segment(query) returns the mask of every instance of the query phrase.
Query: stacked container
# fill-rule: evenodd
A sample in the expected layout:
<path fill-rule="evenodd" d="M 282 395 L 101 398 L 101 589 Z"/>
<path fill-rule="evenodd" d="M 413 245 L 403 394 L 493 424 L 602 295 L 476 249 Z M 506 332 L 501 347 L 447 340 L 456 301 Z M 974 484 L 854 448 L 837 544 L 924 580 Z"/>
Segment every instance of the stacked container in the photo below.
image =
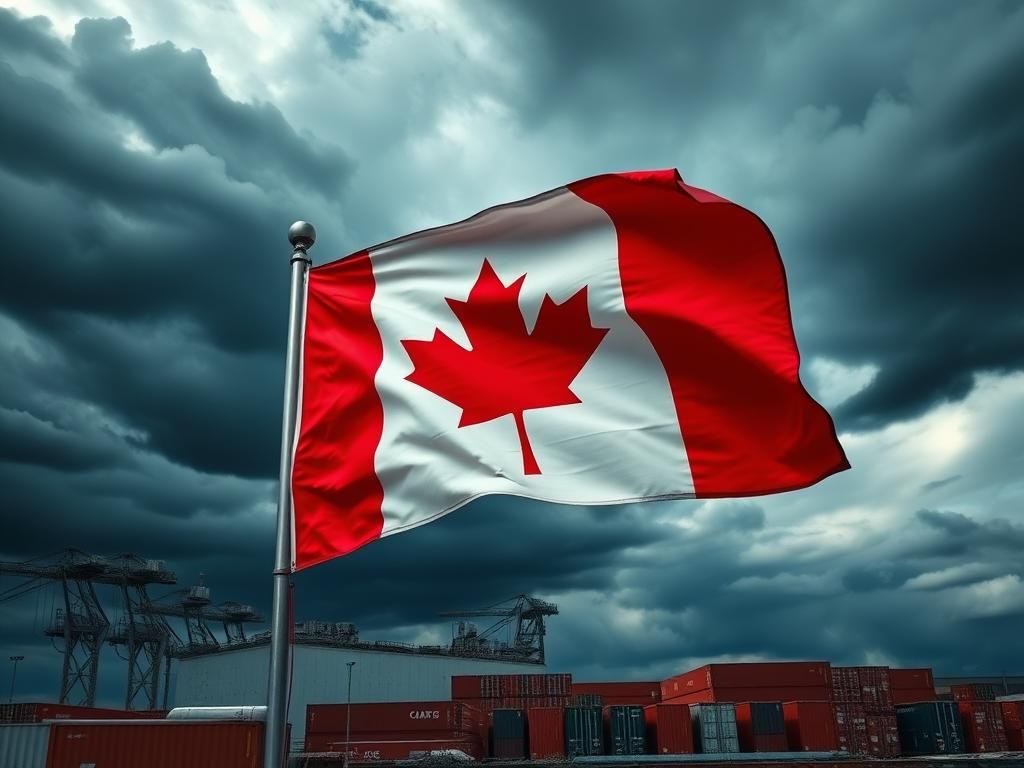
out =
<path fill-rule="evenodd" d="M 40 723 L 46 720 L 76 719 L 80 720 L 117 719 L 159 719 L 165 716 L 166 712 L 162 710 L 136 710 L 132 711 L 48 703 L 14 703 L 0 705 L 0 724 L 31 723 Z"/>
<path fill-rule="evenodd" d="M 569 707 L 564 710 L 564 731 L 566 756 L 589 755 L 604 755 L 603 724 L 602 710 L 598 707 Z"/>
<path fill-rule="evenodd" d="M 1020 700 L 1000 701 L 1008 748 L 1015 751 L 1024 751 L 1024 701 Z"/>
<path fill-rule="evenodd" d="M 694 744 L 691 715 L 688 704 L 654 704 L 644 708 L 648 745 L 648 751 L 654 754 L 689 754 L 694 752 Z"/>
<path fill-rule="evenodd" d="M 866 717 L 863 705 L 859 703 L 834 703 L 833 708 L 836 725 L 838 746 L 840 750 L 848 752 L 852 755 L 863 755 L 869 753 Z"/>
<path fill-rule="evenodd" d="M 960 711 L 967 751 L 973 753 L 998 752 L 1009 750 L 1003 720 L 1001 703 L 993 701 L 957 701 Z"/>
<path fill-rule="evenodd" d="M 264 723 L 255 721 L 121 720 L 95 721 L 75 721 L 51 722 L 46 768 L 81 768 L 86 765 L 101 768 L 215 768 L 259 768 L 263 763 L 263 745 Z"/>
<path fill-rule="evenodd" d="M 922 702 L 936 701 L 933 672 L 930 668 L 909 668 L 905 669 L 891 668 L 889 671 L 892 700 L 894 705 Z"/>
<path fill-rule="evenodd" d="M 957 704 L 953 702 L 923 702 L 896 706 L 896 712 L 902 753 L 907 756 L 957 754 L 964 752 L 960 714 Z"/>
<path fill-rule="evenodd" d="M 646 743 L 646 723 L 643 707 L 635 705 L 606 706 L 603 711 L 605 728 L 607 751 L 609 755 L 640 755 L 645 753 Z"/>
<path fill-rule="evenodd" d="M 865 754 L 877 757 L 896 757 L 900 755 L 899 733 L 894 710 L 889 667 L 832 667 L 832 699 L 834 703 L 841 748 L 848 750 L 852 754 Z"/>
<path fill-rule="evenodd" d="M 788 748 L 782 702 L 746 702 L 735 705 L 735 715 L 740 748 L 744 752 L 786 752 Z"/>
<path fill-rule="evenodd" d="M 526 721 L 522 710 L 514 709 L 497 709 L 492 712 L 491 718 L 490 741 L 491 747 L 490 756 L 497 759 L 520 760 L 525 759 L 527 750 L 526 735 Z"/>
<path fill-rule="evenodd" d="M 485 713 L 498 709 L 519 709 L 526 710 L 536 707 L 564 707 L 572 705 L 572 680 L 570 674 L 530 674 L 526 675 L 481 675 L 451 676 L 451 700 L 463 702 Z"/>
<path fill-rule="evenodd" d="M 559 707 L 551 708 L 533 708 L 527 711 L 528 723 L 529 753 L 530 759 L 537 760 L 560 758 L 565 757 L 565 717 L 563 708 Z"/>
<path fill-rule="evenodd" d="M 621 682 L 583 683 L 573 682 L 571 688 L 574 699 L 574 704 L 583 705 L 602 705 L 606 706 L 623 705 L 635 705 L 646 706 L 661 701 L 661 688 L 659 682 Z M 589 700 L 582 697 L 597 697 Z"/>
<path fill-rule="evenodd" d="M 950 686 L 950 692 L 954 701 L 994 701 L 1001 692 L 1000 687 L 994 684 L 982 683 L 976 683 L 974 684 L 968 684 L 954 685 Z"/>
<path fill-rule="evenodd" d="M 740 751 L 736 723 L 735 705 L 723 703 L 701 703 L 690 705 L 693 735 L 696 751 L 707 754 L 736 753 Z"/>
<path fill-rule="evenodd" d="M 50 726 L 42 724 L 1 724 L 0 729 L 0 765 L 4 768 L 45 768 L 50 730 Z"/>
<path fill-rule="evenodd" d="M 481 712 L 461 702 L 429 701 L 425 702 L 352 704 L 350 717 L 347 704 L 322 704 L 307 706 L 305 752 L 350 752 L 356 760 L 387 760 L 408 758 L 411 752 L 450 749 L 457 749 L 477 758 L 482 757 L 487 724 Z"/>
<path fill-rule="evenodd" d="M 789 749 L 793 751 L 828 752 L 839 750 L 840 746 L 836 725 L 836 718 L 832 703 L 827 701 L 794 701 L 783 704 L 784 718 Z"/>
<path fill-rule="evenodd" d="M 785 662 L 710 664 L 661 682 L 661 698 L 663 702 L 687 703 L 811 700 L 830 700 L 830 668 L 827 662 L 810 661 L 806 662 Z"/>

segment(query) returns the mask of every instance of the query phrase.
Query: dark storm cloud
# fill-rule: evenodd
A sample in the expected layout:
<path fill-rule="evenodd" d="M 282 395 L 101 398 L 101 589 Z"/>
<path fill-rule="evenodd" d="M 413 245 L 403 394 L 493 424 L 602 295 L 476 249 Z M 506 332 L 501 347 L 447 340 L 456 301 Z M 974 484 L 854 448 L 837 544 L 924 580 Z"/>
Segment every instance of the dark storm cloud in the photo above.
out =
<path fill-rule="evenodd" d="M 866 428 L 918 414 L 936 402 L 961 399 L 972 390 L 977 372 L 1018 370 L 1024 366 L 1024 310 L 1018 287 L 1024 279 L 1024 237 L 1017 226 L 1019 173 L 1008 170 L 1024 167 L 1024 102 L 1016 96 L 1024 85 L 1024 8 L 1013 2 L 966 5 L 954 2 L 858 3 L 839 13 L 835 7 L 811 3 L 590 3 L 583 15 L 573 3 L 524 2 L 505 6 L 531 51 L 521 93 L 519 117 L 529 129 L 568 123 L 581 136 L 659 136 L 670 131 L 669 157 L 693 156 L 688 144 L 749 119 L 750 132 L 738 134 L 783 155 L 767 176 L 747 179 L 755 197 L 794 198 L 807 208 L 799 220 L 779 235 L 791 277 L 798 330 L 806 354 L 833 357 L 851 365 L 876 364 L 881 369 L 872 384 L 838 410 L 841 427 Z M 616 142 L 614 157 L 631 154 Z"/>
<path fill-rule="evenodd" d="M 271 104 L 242 104 L 225 97 L 200 50 L 180 51 L 169 42 L 133 51 L 129 22 L 119 19 L 87 19 L 78 24 L 71 48 L 81 59 L 75 76 L 81 88 L 108 111 L 128 117 L 158 149 L 200 146 L 223 161 L 229 178 L 254 182 L 267 189 L 288 183 L 311 187 L 330 197 L 338 193 L 352 165 L 337 147 L 322 147 L 312 138 L 299 136 Z"/>
<path fill-rule="evenodd" d="M 66 48 L 54 37 L 51 23 L 44 17 L 36 17 L 28 19 L 22 19 L 12 11 L 5 8 L 0 8 L 0 47 L 7 56 L 24 54 L 41 59 L 51 64 L 64 66 L 69 62 Z"/>

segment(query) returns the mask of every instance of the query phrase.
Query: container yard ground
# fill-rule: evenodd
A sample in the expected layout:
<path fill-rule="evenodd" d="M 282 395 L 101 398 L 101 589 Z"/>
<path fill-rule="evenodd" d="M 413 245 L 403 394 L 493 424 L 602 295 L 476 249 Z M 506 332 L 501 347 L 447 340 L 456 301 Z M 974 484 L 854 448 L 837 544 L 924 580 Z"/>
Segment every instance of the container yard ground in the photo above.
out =
<path fill-rule="evenodd" d="M 487 768 L 522 768 L 526 765 L 538 765 L 544 768 L 568 768 L 573 765 L 595 768 L 643 768 L 652 764 L 668 768 L 675 766 L 700 766 L 704 768 L 725 768 L 736 766 L 747 768 L 863 768 L 1016 768 L 1024 765 L 1024 752 L 978 755 L 972 754 L 898 758 L 871 758 L 851 756 L 814 756 L 785 753 L 776 755 L 764 754 L 736 753 L 725 755 L 703 754 L 660 756 L 656 755 L 617 757 L 581 757 L 574 760 L 528 761 L 485 761 Z M 349 762 L 350 768 L 452 768 L 466 763 L 427 758 L 423 760 L 408 760 L 389 762 Z M 302 755 L 294 755 L 289 759 L 288 768 L 344 768 L 344 759 L 340 752 Z"/>

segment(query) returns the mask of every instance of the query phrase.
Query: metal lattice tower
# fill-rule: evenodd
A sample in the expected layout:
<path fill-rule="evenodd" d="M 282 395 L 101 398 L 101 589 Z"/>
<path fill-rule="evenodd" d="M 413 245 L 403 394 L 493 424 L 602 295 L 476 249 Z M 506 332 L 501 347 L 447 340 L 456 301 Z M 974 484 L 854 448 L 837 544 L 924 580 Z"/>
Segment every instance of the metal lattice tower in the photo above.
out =
<path fill-rule="evenodd" d="M 33 589 L 50 581 L 58 581 L 62 584 L 63 607 L 55 610 L 52 624 L 44 631 L 63 654 L 63 662 L 59 703 L 93 706 L 95 699 L 100 652 L 111 627 L 93 588 L 93 581 L 110 567 L 104 558 L 69 549 L 55 556 L 27 562 L 0 562 L 0 573 L 16 575 L 34 578 L 35 584 L 27 589 Z M 62 640 L 62 646 L 57 646 L 58 638 Z"/>
<path fill-rule="evenodd" d="M 186 641 L 174 643 L 169 650 L 169 654 L 176 657 L 187 656 L 213 651 L 221 646 L 208 622 L 218 622 L 222 624 L 228 644 L 247 641 L 244 627 L 245 623 L 261 623 L 265 620 L 249 605 L 228 601 L 215 606 L 211 605 L 210 588 L 201 583 L 186 589 L 177 590 L 149 603 L 144 610 L 151 615 L 163 617 L 176 617 L 184 620 Z"/>
<path fill-rule="evenodd" d="M 452 652 L 475 656 L 488 651 L 498 656 L 543 663 L 545 657 L 544 638 L 546 634 L 545 617 L 558 614 L 557 605 L 524 595 L 519 596 L 484 609 L 442 612 L 439 616 L 460 618 L 495 617 L 500 621 L 480 632 L 473 624 L 463 621 L 459 622 L 459 629 L 452 642 Z M 511 629 L 515 625 L 511 646 L 495 642 L 494 638 L 502 629 Z"/>
<path fill-rule="evenodd" d="M 125 703 L 125 709 L 158 709 L 159 680 L 161 664 L 168 656 L 169 646 L 173 633 L 160 616 L 151 614 L 146 610 L 151 602 L 146 589 L 147 584 L 176 584 L 175 574 L 165 569 L 163 561 L 147 560 L 128 554 L 109 559 L 110 568 L 94 580 L 99 582 L 119 586 L 123 600 L 124 612 L 108 637 L 107 642 L 124 651 L 128 669 Z M 165 684 L 164 701 L 167 693 Z"/>

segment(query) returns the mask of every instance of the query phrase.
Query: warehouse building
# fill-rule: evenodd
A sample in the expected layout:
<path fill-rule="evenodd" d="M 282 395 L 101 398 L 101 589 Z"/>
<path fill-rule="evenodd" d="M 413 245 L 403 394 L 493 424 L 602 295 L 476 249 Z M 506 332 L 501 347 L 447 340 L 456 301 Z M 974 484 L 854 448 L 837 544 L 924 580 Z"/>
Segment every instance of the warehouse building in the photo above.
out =
<path fill-rule="evenodd" d="M 308 639 L 294 645 L 291 696 L 288 718 L 292 725 L 291 744 L 297 749 L 305 738 L 305 716 L 307 704 L 346 703 L 348 692 L 348 663 L 353 662 L 351 681 L 351 701 L 360 703 L 450 700 L 452 675 L 533 674 L 545 672 L 544 664 L 455 655 L 447 653 L 385 645 L 378 649 L 367 647 L 346 647 L 326 641 L 320 643 Z M 265 704 L 267 695 L 269 643 L 263 642 L 182 658 L 177 663 L 177 677 L 173 700 L 174 706 L 218 706 Z"/>

